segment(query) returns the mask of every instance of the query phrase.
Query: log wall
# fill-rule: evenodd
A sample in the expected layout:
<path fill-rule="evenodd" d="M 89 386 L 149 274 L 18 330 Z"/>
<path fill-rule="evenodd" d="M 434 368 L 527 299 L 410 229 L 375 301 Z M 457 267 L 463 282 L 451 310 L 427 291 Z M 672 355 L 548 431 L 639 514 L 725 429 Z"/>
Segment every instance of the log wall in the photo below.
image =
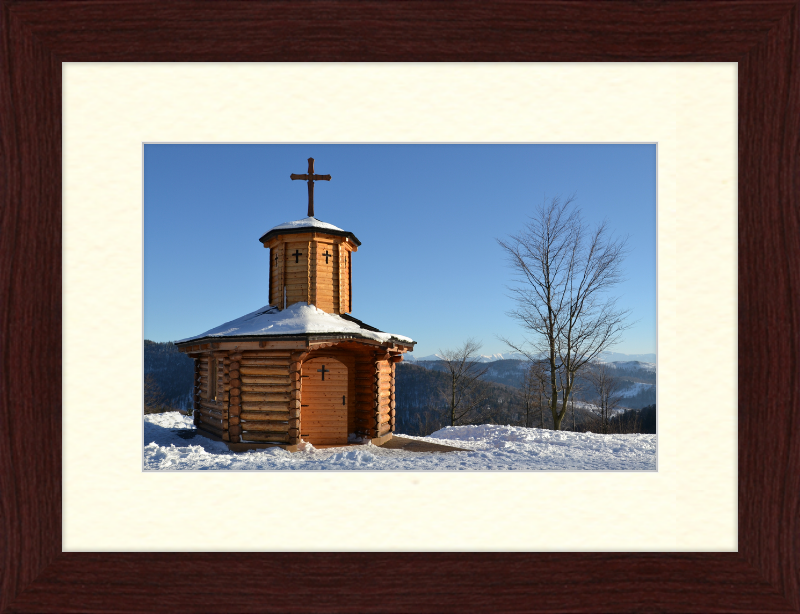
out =
<path fill-rule="evenodd" d="M 320 233 L 280 235 L 264 245 L 270 248 L 269 277 L 269 302 L 280 309 L 284 309 L 284 289 L 287 306 L 300 302 L 308 302 L 328 313 L 348 313 L 352 311 L 351 264 L 352 252 L 356 251 L 356 246 L 342 237 Z"/>
<path fill-rule="evenodd" d="M 207 354 L 195 355 L 194 419 L 196 426 L 231 442 L 262 442 L 283 445 L 299 444 L 302 421 L 302 364 L 308 360 L 324 356 L 335 358 L 347 367 L 347 432 L 373 438 L 384 436 L 395 429 L 395 363 L 399 357 L 390 355 L 385 349 L 363 343 L 346 342 L 319 349 L 209 350 Z M 210 377 L 216 363 L 216 393 L 212 396 Z"/>
<path fill-rule="evenodd" d="M 391 406 L 394 396 L 394 376 L 393 365 L 386 359 L 377 359 L 375 365 L 375 432 L 374 437 L 378 437 L 386 434 L 393 430 L 393 424 L 391 410 Z"/>
<path fill-rule="evenodd" d="M 230 360 L 226 352 L 215 352 L 207 356 L 202 357 L 197 361 L 200 365 L 201 385 L 196 391 L 194 416 L 196 426 L 212 433 L 225 440 L 230 441 L 229 403 L 230 395 L 229 370 Z M 209 377 L 214 371 L 216 365 L 216 386 L 212 386 Z"/>
<path fill-rule="evenodd" d="M 284 244 L 280 243 L 270 250 L 270 275 L 269 298 L 269 304 L 278 306 L 283 308 L 283 292 L 285 263 L 284 248 Z"/>
<path fill-rule="evenodd" d="M 354 432 L 360 435 L 368 437 L 374 436 L 373 432 L 375 412 L 374 401 L 374 360 L 371 352 L 357 355 L 355 359 L 355 392 L 354 415 Z"/>
<path fill-rule="evenodd" d="M 238 423 L 231 430 L 232 436 L 235 430 L 242 441 L 290 444 L 290 422 L 299 412 L 292 412 L 293 389 L 291 367 L 291 350 L 266 350 L 264 351 L 243 351 L 236 365 L 236 372 L 231 371 L 231 384 L 238 387 L 230 392 L 238 397 Z"/>
<path fill-rule="evenodd" d="M 338 293 L 337 313 L 346 313 L 350 312 L 349 301 L 349 278 L 348 271 L 349 253 L 344 244 L 337 245 L 337 263 L 338 273 L 337 277 Z"/>

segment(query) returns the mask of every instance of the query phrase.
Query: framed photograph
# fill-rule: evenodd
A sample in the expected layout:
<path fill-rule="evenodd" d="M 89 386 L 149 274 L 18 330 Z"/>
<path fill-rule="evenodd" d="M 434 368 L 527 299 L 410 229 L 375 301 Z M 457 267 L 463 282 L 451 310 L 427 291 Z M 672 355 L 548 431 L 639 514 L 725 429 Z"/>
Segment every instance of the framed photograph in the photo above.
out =
<path fill-rule="evenodd" d="M 280 144 L 148 143 L 144 145 L 144 467 L 146 471 L 273 470 L 342 471 L 656 471 L 657 144 L 566 144 L 500 143 Z M 291 173 L 293 160 L 309 166 L 308 173 Z M 211 257 L 190 247 L 208 243 Z"/>
<path fill-rule="evenodd" d="M 317 4 L 311 17 L 289 4 L 3 3 L 2 36 L 7 50 L 2 67 L 3 177 L 0 256 L 4 349 L 0 383 L 4 421 L 0 473 L 4 495 L 1 611 L 391 611 L 799 611 L 796 511 L 800 494 L 795 468 L 799 444 L 794 436 L 797 396 L 792 384 L 797 346 L 793 283 L 800 260 L 796 238 L 798 119 L 794 111 L 800 88 L 792 60 L 800 17 L 798 2 L 714 4 L 495 4 L 490 8 L 476 5 L 375 3 L 366 5 Z M 361 535 L 354 551 L 330 546 L 291 548 L 301 538 L 318 537 L 314 526 L 294 522 L 304 511 L 286 508 L 278 522 L 261 506 L 268 531 L 287 540 L 271 553 L 247 546 L 247 508 L 232 498 L 225 513 L 201 518 L 208 552 L 163 541 L 152 548 L 147 527 L 120 522 L 115 529 L 125 546 L 70 548 L 74 526 L 95 520 L 100 508 L 81 520 L 63 499 L 62 475 L 96 487 L 89 494 L 107 506 L 126 496 L 149 496 L 121 485 L 108 489 L 100 467 L 77 476 L 63 465 L 81 457 L 80 440 L 104 451 L 107 426 L 96 420 L 96 403 L 87 404 L 85 418 L 62 417 L 62 370 L 93 359 L 102 378 L 90 371 L 73 380 L 66 392 L 124 389 L 120 382 L 137 381 L 132 397 L 117 398 L 109 391 L 107 412 L 140 396 L 141 362 L 117 359 L 111 351 L 128 343 L 127 334 L 78 349 L 62 340 L 77 332 L 62 324 L 62 288 L 74 280 L 70 249 L 62 260 L 62 194 L 72 191 L 68 181 L 94 182 L 102 192 L 114 180 L 86 167 L 62 179 L 62 142 L 69 142 L 62 113 L 62 63 L 159 62 L 223 62 L 233 63 L 225 70 L 235 78 L 238 62 L 278 62 L 738 62 L 738 506 L 737 551 L 632 552 L 620 535 L 616 547 L 592 548 L 562 538 L 560 546 L 525 552 L 483 552 L 453 542 L 427 549 L 407 533 L 408 551 L 380 552 L 363 544 L 384 544 L 391 533 L 392 488 L 376 483 L 349 524 Z M 105 237 L 79 233 L 76 237 L 111 269 L 123 248 L 139 245 L 142 237 L 116 236 L 117 248 L 104 252 Z M 197 524 L 202 509 L 188 499 L 166 504 L 157 525 Z M 96 322 L 96 330 L 111 330 L 123 312 L 112 309 Z M 446 533 L 453 516 L 432 517 L 424 531 Z M 180 493 L 215 492 L 221 481 L 183 485 Z M 485 533 L 500 547 L 517 537 L 485 525 Z M 93 309 L 103 285 L 68 308 Z M 449 505 L 451 492 L 443 488 L 438 505 L 451 513 L 464 510 Z M 129 448 L 119 445 L 108 462 L 124 462 Z M 485 64 L 499 79 L 514 66 Z M 135 105 L 140 91 L 134 78 L 126 94 Z M 121 199 L 129 198 L 130 184 L 113 184 Z M 124 208 L 114 224 L 140 215 Z M 115 308 L 130 301 L 124 293 L 106 305 Z M 101 109 L 106 100 L 101 95 L 83 107 Z M 202 113 L 191 118 L 204 141 Z M 109 362 L 116 366 L 114 387 L 107 382 Z M 327 506 L 317 517 L 339 514 L 336 506 Z M 141 338 L 134 319 L 132 343 L 140 347 Z M 274 101 L 264 100 L 263 113 L 275 113 Z M 707 529 L 732 519 L 711 517 Z M 348 489 L 337 503 L 361 494 Z M 168 106 L 169 100 L 155 97 L 149 103 Z M 396 99 L 409 91 L 397 82 Z M 496 494 L 489 484 L 477 497 Z M 111 215 L 92 203 L 97 216 Z M 706 522 L 705 509 L 691 511 Z M 128 156 L 112 147 L 108 156 Z"/>

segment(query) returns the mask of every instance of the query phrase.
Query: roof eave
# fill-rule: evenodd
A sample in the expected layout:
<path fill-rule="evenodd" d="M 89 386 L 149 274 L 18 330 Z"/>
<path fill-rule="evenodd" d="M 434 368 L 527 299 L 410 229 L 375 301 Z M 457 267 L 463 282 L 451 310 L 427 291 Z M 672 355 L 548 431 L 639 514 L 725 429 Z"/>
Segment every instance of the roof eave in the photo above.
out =
<path fill-rule="evenodd" d="M 343 236 L 351 239 L 358 247 L 362 244 L 352 232 L 341 230 L 334 230 L 310 226 L 305 227 L 300 227 L 284 229 L 273 229 L 264 234 L 258 241 L 264 243 L 268 241 L 273 237 L 288 234 L 303 234 L 313 232 L 323 234 L 328 234 L 338 236 Z"/>
<path fill-rule="evenodd" d="M 251 341 L 290 341 L 305 340 L 309 341 L 316 340 L 341 339 L 362 339 L 383 345 L 389 343 L 409 346 L 413 347 L 418 342 L 401 340 L 393 337 L 384 342 L 378 341 L 370 337 L 356 333 L 301 333 L 292 335 L 248 335 L 236 336 L 232 335 L 220 336 L 215 336 L 211 335 L 183 341 L 175 342 L 176 347 L 181 347 L 195 345 L 201 343 L 238 341 L 242 342 Z"/>

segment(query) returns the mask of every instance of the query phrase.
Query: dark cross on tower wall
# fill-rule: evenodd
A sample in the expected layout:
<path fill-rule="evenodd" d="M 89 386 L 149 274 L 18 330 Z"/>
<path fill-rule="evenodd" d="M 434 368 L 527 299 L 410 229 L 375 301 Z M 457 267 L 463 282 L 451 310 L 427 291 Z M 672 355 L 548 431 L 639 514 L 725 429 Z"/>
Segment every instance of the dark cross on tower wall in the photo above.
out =
<path fill-rule="evenodd" d="M 290 254 L 290 255 L 295 257 L 296 259 L 296 263 L 299 263 L 299 256 L 303 253 L 296 249 L 296 251 L 294 254 Z"/>
<path fill-rule="evenodd" d="M 275 256 L 275 263 L 277 267 L 278 260 L 278 256 L 276 251 Z"/>
<path fill-rule="evenodd" d="M 317 372 L 321 372 L 322 374 L 322 381 L 326 380 L 325 379 L 325 373 L 328 372 L 329 374 L 330 370 L 325 370 L 325 365 L 322 365 L 322 369 L 318 369 Z"/>
<path fill-rule="evenodd" d="M 331 179 L 331 175 L 320 175 L 314 174 L 314 158 L 308 158 L 308 170 L 307 174 L 291 174 L 290 177 L 293 180 L 304 180 L 308 182 L 308 196 L 309 200 L 308 205 L 308 217 L 314 217 L 314 181 L 324 180 L 329 182 Z"/>
<path fill-rule="evenodd" d="M 329 254 L 327 248 L 326 251 L 324 254 L 321 255 L 325 256 L 326 262 L 327 265 L 328 263 L 328 258 L 332 256 L 332 254 Z"/>

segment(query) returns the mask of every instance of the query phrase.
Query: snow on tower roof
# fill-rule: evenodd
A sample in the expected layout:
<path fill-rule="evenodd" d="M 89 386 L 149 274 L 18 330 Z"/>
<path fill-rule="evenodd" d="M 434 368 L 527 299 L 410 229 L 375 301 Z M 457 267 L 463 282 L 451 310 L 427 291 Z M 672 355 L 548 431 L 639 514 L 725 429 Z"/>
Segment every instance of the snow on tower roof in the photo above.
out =
<path fill-rule="evenodd" d="M 276 226 L 271 229 L 260 238 L 260 242 L 264 242 L 273 236 L 281 234 L 289 234 L 307 232 L 310 230 L 318 230 L 332 234 L 350 237 L 358 246 L 362 243 L 351 233 L 335 226 L 312 217 L 307 217 L 302 219 L 283 223 Z"/>
<path fill-rule="evenodd" d="M 370 339 L 383 343 L 394 340 L 403 343 L 415 343 L 410 338 L 400 335 L 382 332 L 351 317 L 326 313 L 314 306 L 304 302 L 294 304 L 280 312 L 276 307 L 268 305 L 246 315 L 211 329 L 202 334 L 175 342 L 182 343 L 210 337 L 219 338 L 263 336 L 284 336 L 314 334 L 348 334 Z"/>

